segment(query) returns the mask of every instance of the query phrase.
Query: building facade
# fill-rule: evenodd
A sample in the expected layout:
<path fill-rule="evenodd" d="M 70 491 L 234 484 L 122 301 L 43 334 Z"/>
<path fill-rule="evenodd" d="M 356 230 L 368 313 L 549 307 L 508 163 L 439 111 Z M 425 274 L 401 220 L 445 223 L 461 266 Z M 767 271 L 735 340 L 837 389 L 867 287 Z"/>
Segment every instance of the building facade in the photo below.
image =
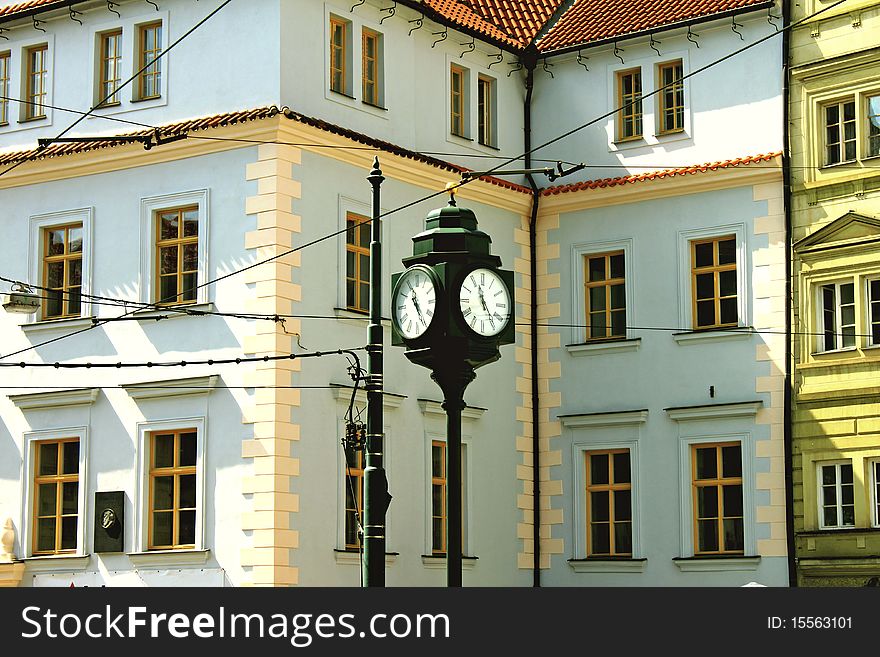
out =
<path fill-rule="evenodd" d="M 793 458 L 797 575 L 800 586 L 860 586 L 880 576 L 878 496 L 880 436 L 876 345 L 880 345 L 880 284 L 877 279 L 878 178 L 874 163 L 880 152 L 880 93 L 876 38 L 880 8 L 873 2 L 850 2 L 803 23 L 792 32 L 790 100 L 794 309 Z M 818 3 L 807 3 L 792 10 L 795 22 L 821 8 Z"/>

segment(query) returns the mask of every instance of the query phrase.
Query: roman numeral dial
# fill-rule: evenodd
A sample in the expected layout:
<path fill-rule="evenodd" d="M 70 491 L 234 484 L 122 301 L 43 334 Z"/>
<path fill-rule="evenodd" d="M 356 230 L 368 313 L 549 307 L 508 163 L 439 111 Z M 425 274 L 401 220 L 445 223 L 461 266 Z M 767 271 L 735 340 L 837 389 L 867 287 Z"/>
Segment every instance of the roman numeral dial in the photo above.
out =
<path fill-rule="evenodd" d="M 459 301 L 462 318 L 468 327 L 481 336 L 494 336 L 502 332 L 509 322 L 512 306 L 509 292 L 503 280 L 495 271 L 485 268 L 479 268 L 466 275 L 459 288 Z"/>
<path fill-rule="evenodd" d="M 428 329 L 432 322 L 436 311 L 437 291 L 430 273 L 426 268 L 417 265 L 404 272 L 398 280 L 392 297 L 393 311 L 392 315 L 398 331 L 404 338 L 413 339 L 422 336 Z"/>

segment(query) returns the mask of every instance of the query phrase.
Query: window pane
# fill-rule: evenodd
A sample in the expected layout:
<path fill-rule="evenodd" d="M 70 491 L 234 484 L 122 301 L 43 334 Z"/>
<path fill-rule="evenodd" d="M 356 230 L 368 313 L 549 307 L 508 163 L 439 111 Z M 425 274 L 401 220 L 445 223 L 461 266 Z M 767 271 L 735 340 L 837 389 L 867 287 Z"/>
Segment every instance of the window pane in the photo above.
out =
<path fill-rule="evenodd" d="M 735 518 L 733 519 L 726 519 L 723 521 L 724 541 L 724 550 L 731 551 L 742 551 L 744 548 L 744 541 L 743 522 L 741 518 Z"/>
<path fill-rule="evenodd" d="M 718 489 L 714 486 L 705 486 L 697 489 L 697 506 L 698 504 L 697 515 L 698 518 L 710 518 L 719 516 L 718 499 Z"/>
<path fill-rule="evenodd" d="M 68 260 L 69 265 L 68 278 L 68 286 L 80 286 L 82 283 L 82 260 L 78 258 Z"/>
<path fill-rule="evenodd" d="M 168 467 L 173 467 L 174 463 L 174 434 L 154 434 L 153 439 L 153 466 L 157 468 Z"/>
<path fill-rule="evenodd" d="M 179 508 L 184 509 L 194 509 L 196 506 L 196 474 L 181 475 L 178 477 L 179 495 Z"/>
<path fill-rule="evenodd" d="M 595 524 L 591 525 L 592 548 L 591 553 L 596 554 L 610 554 L 610 529 L 609 524 Z"/>
<path fill-rule="evenodd" d="M 618 309 L 625 308 L 626 303 L 625 294 L 625 286 L 621 284 L 611 286 L 611 309 Z"/>
<path fill-rule="evenodd" d="M 61 288 L 64 284 L 64 262 L 51 262 L 47 264 L 47 279 L 46 286 L 53 288 Z"/>
<path fill-rule="evenodd" d="M 591 313 L 590 318 L 590 326 L 591 332 L 589 337 L 593 338 L 606 336 L 606 321 L 604 312 L 601 311 L 597 313 Z"/>
<path fill-rule="evenodd" d="M 710 243 L 702 243 L 696 244 L 694 248 L 695 260 L 695 267 L 701 267 L 711 266 L 714 264 L 713 251 L 713 243 L 709 242 Z"/>
<path fill-rule="evenodd" d="M 632 528 L 630 522 L 619 522 L 614 524 L 615 538 L 615 552 L 618 554 L 630 554 L 632 551 Z"/>
<path fill-rule="evenodd" d="M 719 288 L 721 297 L 728 296 L 735 296 L 737 292 L 736 270 L 728 270 L 719 272 Z"/>
<path fill-rule="evenodd" d="M 190 545 L 195 543 L 196 512 L 194 510 L 190 511 L 180 511 L 179 516 L 178 545 Z"/>
<path fill-rule="evenodd" d="M 58 443 L 45 443 L 39 445 L 39 475 L 53 475 L 58 473 Z"/>
<path fill-rule="evenodd" d="M 69 241 L 68 248 L 68 253 L 78 253 L 82 252 L 83 236 L 83 231 L 81 227 L 73 227 L 69 229 L 68 236 Z"/>
<path fill-rule="evenodd" d="M 624 453 L 617 453 L 613 455 L 613 463 L 614 483 L 630 483 L 631 479 L 630 468 L 630 456 L 628 451 Z"/>
<path fill-rule="evenodd" d="M 63 229 L 49 230 L 47 232 L 47 247 L 49 256 L 65 254 L 65 230 Z"/>
<path fill-rule="evenodd" d="M 55 550 L 55 537 L 56 519 L 54 518 L 47 518 L 39 519 L 37 523 L 37 551 L 43 552 Z"/>
<path fill-rule="evenodd" d="M 841 464 L 840 467 L 840 479 L 842 484 L 851 484 L 853 481 L 853 470 L 851 464 Z"/>
<path fill-rule="evenodd" d="M 360 237 L 360 246 L 364 248 L 369 248 L 371 240 L 371 222 L 368 222 L 368 217 L 357 217 L 359 224 L 358 229 Z"/>
<path fill-rule="evenodd" d="M 727 485 L 723 487 L 723 513 L 724 517 L 739 517 L 743 516 L 742 485 Z"/>
<path fill-rule="evenodd" d="M 625 278 L 624 254 L 621 254 L 610 256 L 611 278 Z"/>
<path fill-rule="evenodd" d="M 172 512 L 153 512 L 153 531 L 152 542 L 153 546 L 172 546 Z"/>
<path fill-rule="evenodd" d="M 159 301 L 163 303 L 173 303 L 178 301 L 177 279 L 177 275 L 172 275 L 168 276 L 164 276 L 160 278 L 160 290 Z"/>
<path fill-rule="evenodd" d="M 708 448 L 696 448 L 696 479 L 713 479 L 717 477 L 716 449 L 713 446 Z"/>
<path fill-rule="evenodd" d="M 824 486 L 823 489 L 823 500 L 825 505 L 836 505 L 837 501 L 837 491 L 836 487 L 832 486 Z"/>
<path fill-rule="evenodd" d="M 603 285 L 599 287 L 594 287 L 589 289 L 590 309 L 592 311 L 605 310 L 605 293 L 606 289 Z"/>
<path fill-rule="evenodd" d="M 77 532 L 78 518 L 75 516 L 71 517 L 64 517 L 61 521 L 61 550 L 75 550 L 77 546 Z"/>
<path fill-rule="evenodd" d="M 165 510 L 173 508 L 174 491 L 174 476 L 166 476 L 164 477 L 154 477 L 153 482 L 153 509 L 158 510 Z"/>
<path fill-rule="evenodd" d="M 437 477 L 442 477 L 443 475 L 445 465 L 444 460 L 443 450 L 442 446 L 436 445 L 432 445 L 432 476 Z"/>
<path fill-rule="evenodd" d="M 63 443 L 63 461 L 62 468 L 64 474 L 71 474 L 79 472 L 79 441 L 72 441 L 70 442 Z"/>
<path fill-rule="evenodd" d="M 697 299 L 713 299 L 715 295 L 714 280 L 714 276 L 711 272 L 706 274 L 700 274 L 696 276 L 696 281 Z"/>
<path fill-rule="evenodd" d="M 840 293 L 841 305 L 850 304 L 854 303 L 854 284 L 852 283 L 840 285 Z"/>
<path fill-rule="evenodd" d="M 183 226 L 184 230 L 183 235 L 185 237 L 194 237 L 198 235 L 198 209 L 191 209 L 183 212 L 183 219 L 184 223 Z"/>
<path fill-rule="evenodd" d="M 37 516 L 48 516 L 56 514 L 57 491 L 56 484 L 52 483 L 48 484 L 39 484 L 37 512 Z"/>
<path fill-rule="evenodd" d="M 832 527 L 837 526 L 837 514 L 836 507 L 825 507 L 823 510 L 824 526 L 828 527 Z"/>
<path fill-rule="evenodd" d="M 179 238 L 179 216 L 177 212 L 162 213 L 159 215 L 160 227 L 160 240 L 175 239 Z"/>
<path fill-rule="evenodd" d="M 824 485 L 833 484 L 836 482 L 836 471 L 835 466 L 831 465 L 822 467 L 822 482 Z"/>
<path fill-rule="evenodd" d="M 77 514 L 78 510 L 78 482 L 73 481 L 71 482 L 64 482 L 62 485 L 62 507 L 61 514 L 66 515 Z"/>
<path fill-rule="evenodd" d="M 614 519 L 617 521 L 630 520 L 632 516 L 631 499 L 631 490 L 620 490 L 618 491 L 614 491 Z"/>
<path fill-rule="evenodd" d="M 191 244 L 185 244 L 183 248 L 183 271 L 194 271 L 198 269 L 198 243 L 193 243 Z"/>
<path fill-rule="evenodd" d="M 434 518 L 432 522 L 432 550 L 442 551 L 445 550 L 444 531 L 444 526 L 443 519 L 438 518 Z"/>
<path fill-rule="evenodd" d="M 846 506 L 842 508 L 842 524 L 845 526 L 850 526 L 854 525 L 854 507 L 850 506 Z"/>
<path fill-rule="evenodd" d="M 720 300 L 721 317 L 719 322 L 722 324 L 735 324 L 737 321 L 737 302 L 736 298 L 729 298 Z"/>
<path fill-rule="evenodd" d="M 589 281 L 592 282 L 605 280 L 605 257 L 589 258 Z"/>
<path fill-rule="evenodd" d="M 356 254 L 352 251 L 348 250 L 350 251 L 346 251 L 346 275 L 350 278 L 354 278 L 356 273 Z"/>
<path fill-rule="evenodd" d="M 63 314 L 63 293 L 59 290 L 57 291 L 46 291 L 46 304 L 45 317 L 55 317 Z"/>
<path fill-rule="evenodd" d="M 717 520 L 700 520 L 698 523 L 698 546 L 700 552 L 718 552 L 718 525 Z"/>
<path fill-rule="evenodd" d="M 739 445 L 722 447 L 722 469 L 724 477 L 740 477 L 742 474 L 741 449 Z"/>
<path fill-rule="evenodd" d="M 196 464 L 196 432 L 181 433 L 179 437 L 178 465 L 183 466 L 191 466 Z"/>
<path fill-rule="evenodd" d="M 443 516 L 444 502 L 444 487 L 439 485 L 432 485 L 432 516 Z"/>
<path fill-rule="evenodd" d="M 198 275 L 197 273 L 191 273 L 183 275 L 183 290 L 180 298 L 184 301 L 193 301 L 196 299 L 198 283 L 197 281 Z"/>
<path fill-rule="evenodd" d="M 841 503 L 844 505 L 854 505 L 854 491 L 852 485 L 843 485 L 840 490 L 841 496 Z"/>
<path fill-rule="evenodd" d="M 178 248 L 175 244 L 174 246 L 164 247 L 160 249 L 160 255 L 159 259 L 160 263 L 160 274 L 165 274 L 176 273 L 178 270 Z"/>
<path fill-rule="evenodd" d="M 731 264 L 735 264 L 736 260 L 736 246 L 735 239 L 726 239 L 728 240 L 723 240 L 718 243 L 718 254 L 719 258 L 718 265 Z"/>
<path fill-rule="evenodd" d="M 595 491 L 591 493 L 591 509 L 590 520 L 593 522 L 607 522 L 609 519 L 609 491 Z"/>
<path fill-rule="evenodd" d="M 607 454 L 592 454 L 589 459 L 590 465 L 590 484 L 605 484 L 609 483 L 609 462 Z"/>
<path fill-rule="evenodd" d="M 616 311 L 611 313 L 611 332 L 613 336 L 622 336 L 625 334 L 626 326 L 626 316 L 625 311 Z"/>

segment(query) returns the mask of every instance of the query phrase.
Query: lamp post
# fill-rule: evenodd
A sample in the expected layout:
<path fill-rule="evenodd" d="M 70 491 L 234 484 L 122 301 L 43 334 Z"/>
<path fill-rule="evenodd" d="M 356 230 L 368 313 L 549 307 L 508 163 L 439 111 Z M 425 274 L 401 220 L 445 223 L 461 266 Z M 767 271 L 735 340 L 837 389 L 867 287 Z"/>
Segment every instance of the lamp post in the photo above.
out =
<path fill-rule="evenodd" d="M 500 358 L 499 346 L 515 341 L 514 325 L 511 320 L 513 305 L 513 271 L 500 269 L 501 259 L 490 253 L 491 237 L 478 229 L 476 216 L 471 210 L 458 207 L 452 194 L 448 206 L 431 212 L 426 219 L 426 230 L 413 237 L 413 255 L 402 260 L 406 269 L 392 276 L 392 345 L 406 347 L 405 356 L 412 362 L 431 370 L 431 376 L 443 393 L 443 407 L 447 414 L 446 459 L 447 523 L 446 527 L 447 583 L 448 587 L 460 587 L 462 583 L 461 569 L 462 547 L 461 415 L 465 405 L 464 390 L 476 376 L 475 370 Z"/>

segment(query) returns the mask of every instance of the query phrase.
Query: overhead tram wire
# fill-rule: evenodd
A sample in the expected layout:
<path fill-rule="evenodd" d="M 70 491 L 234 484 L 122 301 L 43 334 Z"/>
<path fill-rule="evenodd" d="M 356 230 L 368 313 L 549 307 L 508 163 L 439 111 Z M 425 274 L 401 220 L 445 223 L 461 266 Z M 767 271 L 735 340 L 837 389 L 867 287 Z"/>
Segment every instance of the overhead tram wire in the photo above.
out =
<path fill-rule="evenodd" d="M 77 119 L 54 138 L 50 141 L 56 141 L 64 136 L 122 89 L 135 80 L 145 71 L 168 53 L 216 14 L 234 0 L 223 0 L 223 2 L 150 61 L 142 67 L 110 93 L 105 96 L 90 109 Z M 1 177 L 21 165 L 31 160 L 34 156 L 20 160 L 6 169 L 0 172 Z"/>
<path fill-rule="evenodd" d="M 774 32 L 748 44 L 695 70 L 676 81 L 676 84 L 688 79 L 738 55 L 786 31 L 844 4 L 847 0 L 838 1 L 782 28 L 776 28 Z M 352 225 L 283 252 L 256 262 L 200 284 L 195 289 L 199 289 L 261 265 L 269 263 L 339 235 L 355 227 L 373 222 L 371 218 Z M 481 176 L 487 176 L 498 171 L 503 167 L 541 149 L 558 142 L 619 112 L 624 109 L 633 105 L 636 100 L 610 111 L 562 134 L 516 157 L 510 158 L 486 172 L 482 172 Z M 449 188 L 427 195 L 381 214 L 377 218 L 381 219 L 419 204 L 446 194 L 481 178 L 467 178 L 449 186 Z M 92 329 L 104 324 L 92 324 L 94 325 L 0 357 L 0 360 Z M 642 99 L 661 93 L 669 85 L 665 85 L 650 93 L 643 95 Z M 227 0 L 213 14 L 232 0 Z M 6 169 L 1 176 L 11 169 Z"/>

